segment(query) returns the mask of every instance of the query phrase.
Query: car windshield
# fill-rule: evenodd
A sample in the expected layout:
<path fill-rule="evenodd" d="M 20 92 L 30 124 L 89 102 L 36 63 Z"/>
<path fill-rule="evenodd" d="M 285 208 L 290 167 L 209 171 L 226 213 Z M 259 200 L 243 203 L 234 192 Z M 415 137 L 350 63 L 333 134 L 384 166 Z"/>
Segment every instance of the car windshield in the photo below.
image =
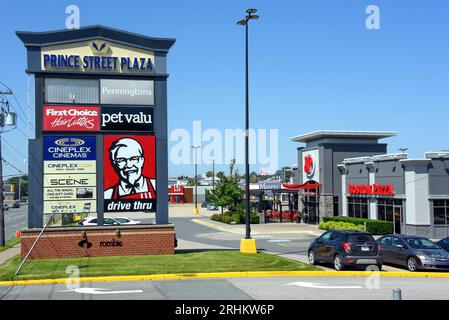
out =
<path fill-rule="evenodd" d="M 116 218 L 114 219 L 120 223 L 124 223 L 129 222 L 129 220 L 124 218 Z"/>
<path fill-rule="evenodd" d="M 409 246 L 410 245 L 413 249 L 441 249 L 436 244 L 429 240 L 425 238 L 406 238 L 405 240 Z"/>
<path fill-rule="evenodd" d="M 353 234 L 348 236 L 348 242 L 373 242 L 375 241 L 373 237 L 371 235 L 359 234 Z"/>

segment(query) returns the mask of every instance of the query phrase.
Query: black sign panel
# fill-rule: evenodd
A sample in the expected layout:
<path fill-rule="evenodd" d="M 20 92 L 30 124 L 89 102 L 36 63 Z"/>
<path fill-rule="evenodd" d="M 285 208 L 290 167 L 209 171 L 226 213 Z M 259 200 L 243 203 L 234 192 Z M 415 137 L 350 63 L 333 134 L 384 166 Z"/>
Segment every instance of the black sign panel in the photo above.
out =
<path fill-rule="evenodd" d="M 113 107 L 107 106 L 109 107 L 102 107 L 101 112 L 100 126 L 102 131 L 142 131 L 153 132 L 153 107 Z"/>

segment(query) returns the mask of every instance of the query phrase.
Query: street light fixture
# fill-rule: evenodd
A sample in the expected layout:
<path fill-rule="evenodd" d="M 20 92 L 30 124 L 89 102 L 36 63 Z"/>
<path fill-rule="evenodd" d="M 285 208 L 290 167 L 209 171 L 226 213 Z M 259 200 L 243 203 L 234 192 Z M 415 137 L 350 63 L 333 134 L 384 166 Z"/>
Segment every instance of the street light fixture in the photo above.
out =
<path fill-rule="evenodd" d="M 197 206 L 197 187 L 198 183 L 197 178 L 197 150 L 201 147 L 196 145 L 195 146 L 191 146 L 191 148 L 195 150 L 194 153 L 195 151 L 195 203 L 194 214 L 197 215 L 199 214 L 199 210 Z"/>
<path fill-rule="evenodd" d="M 247 14 L 244 19 L 238 21 L 237 24 L 245 27 L 245 81 L 245 87 L 246 91 L 245 98 L 245 171 L 246 169 L 245 178 L 245 182 L 246 219 L 246 235 L 244 239 L 241 239 L 240 248 L 240 252 L 245 253 L 257 253 L 256 244 L 255 239 L 251 239 L 250 216 L 250 178 L 249 155 L 249 85 L 248 52 L 248 22 L 251 20 L 255 20 L 259 19 L 259 15 L 254 15 L 258 10 L 251 8 L 246 10 Z"/>

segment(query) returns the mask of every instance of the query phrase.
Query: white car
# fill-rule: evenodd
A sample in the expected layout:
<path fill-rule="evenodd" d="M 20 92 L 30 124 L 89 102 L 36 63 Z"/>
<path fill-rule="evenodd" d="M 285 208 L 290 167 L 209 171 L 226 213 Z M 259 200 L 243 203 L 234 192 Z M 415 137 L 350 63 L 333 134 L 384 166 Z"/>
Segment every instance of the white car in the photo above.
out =
<path fill-rule="evenodd" d="M 127 217 L 114 217 L 113 219 L 117 221 L 122 225 L 134 225 L 141 224 L 141 222 L 139 221 L 133 220 Z"/>
<path fill-rule="evenodd" d="M 77 223 L 77 226 L 97 226 L 97 218 L 95 217 L 88 217 L 83 219 Z M 104 224 L 105 226 L 116 225 L 120 225 L 121 223 L 115 219 L 113 218 L 105 217 L 104 220 Z"/>

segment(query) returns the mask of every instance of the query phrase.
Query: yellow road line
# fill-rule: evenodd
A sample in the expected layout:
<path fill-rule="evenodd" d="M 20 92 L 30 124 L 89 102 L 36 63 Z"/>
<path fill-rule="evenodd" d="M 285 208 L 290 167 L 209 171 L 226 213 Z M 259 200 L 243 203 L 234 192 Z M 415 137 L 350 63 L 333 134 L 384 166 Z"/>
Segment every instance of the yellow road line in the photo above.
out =
<path fill-rule="evenodd" d="M 449 273 L 435 272 L 407 272 L 403 271 L 381 272 L 357 271 L 268 271 L 254 271 L 250 272 L 227 272 L 205 273 L 164 274 L 128 276 L 87 277 L 77 279 L 80 283 L 89 282 L 108 282 L 131 281 L 169 280 L 197 279 L 214 278 L 231 278 L 254 277 L 367 277 L 375 274 L 381 277 L 394 277 L 417 278 L 449 278 Z M 0 281 L 0 286 L 26 285 L 57 284 L 73 283 L 74 278 L 61 278 L 59 279 L 25 280 L 7 281 Z"/>

